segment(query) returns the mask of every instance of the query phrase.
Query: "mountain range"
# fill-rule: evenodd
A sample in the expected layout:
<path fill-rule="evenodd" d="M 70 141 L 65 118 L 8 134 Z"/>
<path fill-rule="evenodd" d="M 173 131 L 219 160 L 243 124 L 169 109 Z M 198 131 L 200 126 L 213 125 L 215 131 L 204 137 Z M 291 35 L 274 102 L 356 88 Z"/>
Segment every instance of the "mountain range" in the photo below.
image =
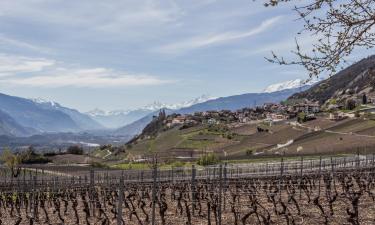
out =
<path fill-rule="evenodd" d="M 338 103 L 344 103 L 348 98 L 352 98 L 356 96 L 361 98 L 364 93 L 374 98 L 375 94 L 375 55 L 363 59 L 356 63 L 342 70 L 341 71 L 325 80 L 321 81 L 309 89 L 293 95 L 289 99 L 309 99 L 314 101 L 318 101 L 323 104 L 331 99 Z"/>
<path fill-rule="evenodd" d="M 235 110 L 247 107 L 254 107 L 263 105 L 264 103 L 268 103 L 272 102 L 275 103 L 282 101 L 286 99 L 295 93 L 308 89 L 311 85 L 306 85 L 298 88 L 286 89 L 278 91 L 273 92 L 255 93 L 250 93 L 219 98 L 196 104 L 189 107 L 179 109 L 174 112 L 182 114 L 188 114 L 192 113 L 213 110 Z"/>
<path fill-rule="evenodd" d="M 251 93 L 247 94 L 216 98 L 205 95 L 199 97 L 192 100 L 174 104 L 164 104 L 157 102 L 138 109 L 125 111 L 120 110 L 108 112 L 97 109 L 87 113 L 82 113 L 77 110 L 63 106 L 58 103 L 41 99 L 28 99 L 2 94 L 0 94 L 0 137 L 0 146 L 11 143 L 25 144 L 29 142 L 34 142 L 33 137 L 41 143 L 53 143 L 56 145 L 71 143 L 82 143 L 99 141 L 107 140 L 111 143 L 122 143 L 141 132 L 144 127 L 157 115 L 160 109 L 164 109 L 167 114 L 174 113 L 178 113 L 182 114 L 193 113 L 198 111 L 221 110 L 225 109 L 234 110 L 246 107 L 253 107 L 268 102 L 278 102 L 286 99 L 295 93 L 308 88 L 310 86 L 306 85 L 301 87 L 276 91 L 277 92 Z M 282 87 L 288 88 L 287 84 Z"/>
<path fill-rule="evenodd" d="M 288 89 L 302 88 L 305 86 L 311 86 L 320 81 L 324 79 L 320 78 L 315 78 L 313 79 L 309 79 L 305 80 L 301 79 L 297 79 L 283 82 L 269 85 L 269 86 L 264 89 L 263 92 L 268 93 L 275 92 Z"/>
<path fill-rule="evenodd" d="M 1 129 L 5 130 L 5 120 L 8 128 L 13 123 L 13 127 L 19 129 L 7 129 L 8 131 L 12 130 L 15 132 L 6 132 L 17 136 L 21 136 L 41 133 L 62 132 L 77 132 L 86 130 L 99 129 L 104 128 L 88 116 L 77 111 L 77 110 L 64 107 L 57 103 L 53 102 L 32 99 L 28 99 L 2 94 L 0 94 L 0 108 L 1 112 L 0 116 L 0 120 L 4 122 Z M 16 132 L 18 130 L 21 132 Z"/>
<path fill-rule="evenodd" d="M 37 133 L 37 131 L 31 128 L 27 128 L 22 126 L 16 122 L 13 118 L 1 110 L 0 111 L 0 135 L 13 136 L 29 136 L 34 133 Z"/>
<path fill-rule="evenodd" d="M 251 93 L 215 98 L 205 95 L 195 99 L 176 104 L 163 104 L 158 102 L 133 110 L 120 110 L 108 112 L 96 109 L 87 113 L 82 113 L 77 110 L 63 106 L 58 103 L 41 99 L 27 99 L 4 94 L 0 94 L 0 148 L 6 146 L 22 146 L 32 144 L 50 145 L 54 147 L 65 146 L 76 143 L 81 143 L 88 146 L 105 143 L 118 144 L 124 143 L 142 131 L 163 108 L 167 114 L 175 113 L 184 114 L 213 110 L 235 110 L 247 107 L 259 106 L 269 102 L 278 102 L 289 99 L 307 99 L 318 101 L 322 104 L 333 101 L 339 103 L 345 102 L 349 98 L 357 98 L 365 94 L 374 102 L 375 96 L 375 55 L 359 61 L 325 80 L 314 80 L 306 82 L 299 79 L 271 85 L 259 93 Z"/>
<path fill-rule="evenodd" d="M 176 113 L 181 114 L 191 114 L 195 112 L 198 112 L 214 110 L 235 110 L 247 107 L 253 107 L 263 105 L 264 103 L 275 102 L 279 102 L 285 100 L 292 95 L 300 91 L 308 89 L 311 85 L 305 85 L 300 87 L 296 88 L 282 90 L 274 92 L 266 93 L 250 93 L 246 94 L 223 97 L 213 99 L 203 102 L 192 105 L 184 108 L 173 110 L 167 108 L 163 108 L 166 112 L 166 114 Z M 159 113 L 160 108 L 159 110 L 153 112 L 130 124 L 124 126 L 115 130 L 113 134 L 118 135 L 124 135 L 133 136 L 140 133 L 144 127 L 152 121 L 153 117 Z"/>
<path fill-rule="evenodd" d="M 192 113 L 199 111 L 216 110 L 224 110 L 222 109 L 234 110 L 246 107 L 253 107 L 256 105 L 261 105 L 266 102 L 278 102 L 284 100 L 292 94 L 304 90 L 316 82 L 318 80 L 313 80 L 306 82 L 301 79 L 295 79 L 297 80 L 288 81 L 268 86 L 262 93 L 252 93 L 218 98 L 207 95 L 203 95 L 197 98 L 187 101 L 175 104 L 166 104 L 158 102 L 133 110 L 124 110 L 106 111 L 98 109 L 93 110 L 86 113 L 93 119 L 97 121 L 107 128 L 119 128 L 115 133 L 119 133 L 126 130 L 138 131 L 144 127 L 147 122 L 151 121 L 152 117 L 157 114 L 160 109 L 168 109 L 168 111 L 181 114 Z"/>
<path fill-rule="evenodd" d="M 83 113 L 80 113 L 78 110 L 69 108 L 62 106 L 58 103 L 52 101 L 48 101 L 41 99 L 32 99 L 38 106 L 47 110 L 56 110 L 63 113 L 67 114 L 76 124 L 79 128 L 79 130 L 93 130 L 102 129 L 104 128 L 100 123 L 93 119 L 89 116 Z"/>
<path fill-rule="evenodd" d="M 210 100 L 214 99 L 216 98 L 206 95 L 201 96 L 194 99 L 174 104 L 167 104 L 159 102 L 155 102 L 152 104 L 147 105 L 143 107 L 132 110 L 122 110 L 106 111 L 99 109 L 95 109 L 86 113 L 88 115 L 93 119 L 98 122 L 102 125 L 107 128 L 118 128 L 132 123 L 154 112 L 164 108 L 165 109 L 178 110 L 178 109 L 187 107 Z"/>

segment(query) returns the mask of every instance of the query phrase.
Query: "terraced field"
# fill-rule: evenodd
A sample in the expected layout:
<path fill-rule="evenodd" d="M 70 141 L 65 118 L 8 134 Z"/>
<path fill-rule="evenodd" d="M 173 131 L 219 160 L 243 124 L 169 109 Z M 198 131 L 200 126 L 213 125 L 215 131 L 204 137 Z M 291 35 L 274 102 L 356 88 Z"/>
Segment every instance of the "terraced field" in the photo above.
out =
<path fill-rule="evenodd" d="M 245 124 L 233 126 L 229 126 L 230 128 L 213 129 L 205 125 L 180 130 L 178 127 L 162 132 L 156 138 L 140 140 L 128 151 L 133 155 L 140 155 L 154 152 L 174 158 L 189 158 L 194 159 L 207 152 L 214 152 L 220 157 L 228 159 L 236 159 L 260 156 L 287 154 L 291 155 L 330 154 L 337 154 L 361 151 L 370 152 L 375 144 L 375 121 L 360 119 L 347 119 L 340 121 L 332 121 L 322 116 L 314 120 L 300 125 L 296 124 L 291 121 L 281 122 L 269 126 L 262 124 L 269 132 L 257 132 L 257 124 Z"/>

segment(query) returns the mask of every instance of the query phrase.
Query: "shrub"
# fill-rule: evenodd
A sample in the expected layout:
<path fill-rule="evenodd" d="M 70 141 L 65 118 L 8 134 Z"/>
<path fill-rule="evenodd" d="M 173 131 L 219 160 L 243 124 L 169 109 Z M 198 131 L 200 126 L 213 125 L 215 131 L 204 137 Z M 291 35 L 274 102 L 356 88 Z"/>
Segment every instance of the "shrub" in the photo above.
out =
<path fill-rule="evenodd" d="M 93 162 L 89 165 L 92 167 L 97 168 L 109 168 L 107 165 L 99 162 Z"/>
<path fill-rule="evenodd" d="M 41 155 L 34 155 L 36 156 L 32 156 L 28 158 L 22 160 L 22 163 L 25 164 L 45 164 L 51 162 L 51 160 Z"/>
<path fill-rule="evenodd" d="M 333 98 L 329 100 L 329 104 L 334 105 L 338 104 L 337 103 L 337 100 L 334 98 Z"/>
<path fill-rule="evenodd" d="M 108 150 L 112 149 L 112 145 L 110 144 L 106 145 L 102 145 L 98 148 L 100 148 L 100 150 L 103 150 L 110 149 Z"/>
<path fill-rule="evenodd" d="M 213 153 L 209 153 L 209 154 L 204 155 L 199 158 L 197 162 L 198 165 L 205 166 L 212 165 L 216 164 L 220 162 L 219 158 Z"/>
<path fill-rule="evenodd" d="M 30 146 L 28 150 L 20 153 L 21 162 L 24 164 L 43 164 L 51 162 L 51 160 L 50 160 L 43 155 L 39 153 L 36 152 L 32 146 Z"/>
<path fill-rule="evenodd" d="M 176 161 L 172 163 L 171 166 L 173 168 L 177 168 L 184 167 L 185 163 L 184 163 L 180 161 Z"/>
<path fill-rule="evenodd" d="M 62 154 L 60 153 L 56 153 L 55 151 L 51 151 L 49 152 L 45 152 L 43 155 L 43 156 L 48 157 L 56 156 L 57 155 Z"/>
<path fill-rule="evenodd" d="M 246 155 L 249 156 L 254 154 L 255 150 L 253 149 L 247 149 L 246 151 Z"/>
<path fill-rule="evenodd" d="M 257 126 L 257 132 L 260 132 L 258 133 L 263 132 L 268 132 L 270 131 L 266 128 L 263 128 L 259 126 Z"/>
<path fill-rule="evenodd" d="M 356 104 L 355 100 L 351 99 L 348 99 L 346 102 L 346 108 L 347 110 L 351 110 L 355 109 L 356 105 Z"/>
<path fill-rule="evenodd" d="M 357 119 L 358 117 L 359 119 L 360 115 L 359 111 L 355 111 L 355 112 L 354 114 Z"/>
<path fill-rule="evenodd" d="M 84 151 L 83 148 L 77 145 L 72 145 L 74 146 L 70 146 L 67 150 L 68 155 L 69 154 L 82 155 L 83 155 Z"/>
<path fill-rule="evenodd" d="M 14 154 L 9 148 L 5 148 L 2 152 L 0 157 L 0 161 L 9 169 L 10 169 L 13 177 L 17 177 L 20 173 L 20 165 L 22 161 L 21 156 L 18 154 Z"/>
<path fill-rule="evenodd" d="M 298 114 L 297 121 L 300 123 L 306 122 L 307 121 L 307 117 L 305 113 L 303 112 L 302 112 Z"/>

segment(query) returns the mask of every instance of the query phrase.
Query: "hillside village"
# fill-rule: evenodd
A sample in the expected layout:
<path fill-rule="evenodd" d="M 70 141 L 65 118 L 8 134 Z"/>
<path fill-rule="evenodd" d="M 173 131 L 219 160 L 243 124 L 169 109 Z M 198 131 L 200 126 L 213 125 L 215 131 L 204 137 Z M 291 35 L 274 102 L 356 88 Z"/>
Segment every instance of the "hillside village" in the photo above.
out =
<path fill-rule="evenodd" d="M 206 124 L 211 125 L 223 123 L 228 124 L 242 124 L 258 122 L 276 122 L 296 118 L 298 114 L 302 112 L 311 117 L 316 113 L 320 112 L 320 105 L 317 103 L 307 101 L 291 105 L 286 105 L 278 103 L 267 103 L 262 106 L 254 108 L 245 108 L 234 111 L 227 110 L 215 111 L 197 112 L 191 115 L 189 114 L 185 115 L 175 114 L 169 115 L 165 120 L 166 127 L 170 128 L 176 126 L 182 125 L 184 127 L 188 127 L 200 124 Z"/>
<path fill-rule="evenodd" d="M 161 157 L 181 159 L 194 159 L 208 152 L 213 152 L 221 158 L 230 158 L 241 159 L 251 157 L 269 156 L 283 154 L 297 155 L 304 154 L 333 154 L 357 151 L 365 151 L 375 145 L 375 92 L 370 83 L 364 82 L 367 78 L 361 74 L 368 69 L 363 64 L 369 66 L 375 59 L 374 57 L 369 57 L 328 79 L 321 81 L 308 90 L 293 95 L 284 101 L 277 103 L 270 102 L 256 107 L 249 107 L 236 110 L 212 110 L 187 114 L 172 113 L 168 115 L 163 109 L 144 130 L 141 134 L 132 139 L 127 145 L 127 150 L 131 155 L 133 160 L 144 159 L 145 149 L 150 149 L 157 152 Z M 326 88 L 336 84 L 332 80 L 341 85 L 333 92 Z M 340 79 L 350 79 L 349 83 L 343 84 Z M 361 71 L 353 72 L 353 67 L 356 71 L 359 63 Z"/>
<path fill-rule="evenodd" d="M 287 101 L 280 103 L 266 103 L 255 108 L 245 108 L 234 111 L 227 110 L 213 111 L 197 112 L 193 114 L 173 114 L 166 116 L 164 111 L 161 109 L 159 116 L 154 118 L 154 120 L 159 120 L 162 118 L 164 129 L 170 129 L 176 127 L 183 129 L 200 125 L 213 125 L 224 124 L 236 127 L 246 124 L 266 123 L 271 124 L 295 119 L 299 122 L 304 122 L 308 120 L 314 120 L 318 116 L 337 121 L 343 119 L 363 116 L 369 113 L 375 112 L 375 101 L 373 96 L 369 97 L 365 94 L 357 96 L 348 98 L 345 103 L 337 103 L 331 99 L 326 104 L 321 104 L 317 101 L 310 101 L 306 99 L 295 101 Z"/>

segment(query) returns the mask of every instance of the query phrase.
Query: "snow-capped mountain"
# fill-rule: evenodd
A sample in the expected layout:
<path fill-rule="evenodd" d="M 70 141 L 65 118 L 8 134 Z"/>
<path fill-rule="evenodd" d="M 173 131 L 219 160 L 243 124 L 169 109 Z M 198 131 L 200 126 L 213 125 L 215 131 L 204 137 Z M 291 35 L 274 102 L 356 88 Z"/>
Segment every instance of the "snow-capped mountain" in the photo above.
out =
<path fill-rule="evenodd" d="M 52 107 L 60 106 L 59 104 L 53 101 L 48 100 L 41 98 L 31 98 L 30 100 L 34 102 L 35 103 L 39 104 L 48 105 Z"/>
<path fill-rule="evenodd" d="M 263 90 L 263 92 L 268 93 L 284 90 L 289 89 L 299 88 L 305 86 L 310 86 L 322 80 L 320 79 L 312 79 L 308 80 L 298 79 L 294 79 L 296 80 L 291 80 L 283 82 L 270 85 Z"/>
<path fill-rule="evenodd" d="M 131 110 L 126 110 L 106 111 L 98 109 L 95 109 L 91 111 L 86 113 L 89 117 L 101 124 L 103 126 L 109 128 L 117 128 L 133 122 L 153 112 L 152 110 L 143 109 Z"/>
<path fill-rule="evenodd" d="M 93 117 L 100 116 L 111 116 L 122 115 L 126 115 L 132 111 L 133 110 L 118 110 L 108 111 L 102 110 L 98 108 L 96 108 L 90 111 L 86 112 L 86 114 Z"/>
<path fill-rule="evenodd" d="M 40 98 L 35 98 L 29 100 L 33 102 L 33 103 L 44 109 L 49 110 L 54 110 L 59 111 L 69 116 L 78 126 L 81 130 L 92 130 L 101 129 L 104 127 L 84 113 L 81 113 L 77 110 L 65 107 L 56 102 Z"/>
<path fill-rule="evenodd" d="M 142 109 L 146 109 L 154 111 L 157 110 L 164 108 L 175 110 L 183 108 L 189 107 L 196 104 L 205 102 L 211 100 L 216 99 L 216 97 L 212 97 L 208 95 L 203 95 L 194 99 L 178 103 L 174 104 L 168 104 L 157 102 L 155 102 L 152 104 L 146 106 Z"/>
<path fill-rule="evenodd" d="M 122 110 L 106 111 L 99 109 L 95 109 L 86 113 L 88 115 L 95 120 L 104 126 L 110 128 L 117 128 L 131 123 L 144 117 L 149 114 L 164 108 L 172 110 L 177 110 L 183 108 L 189 107 L 196 104 L 205 102 L 209 100 L 215 99 L 216 98 L 206 95 L 201 96 L 194 99 L 174 104 L 169 104 L 158 102 L 153 103 L 137 109 L 129 110 Z"/>
<path fill-rule="evenodd" d="M 38 132 L 72 132 L 80 130 L 80 128 L 70 116 L 63 112 L 54 108 L 48 107 L 42 103 L 38 103 L 32 100 L 24 98 L 2 94 L 0 92 L 0 107 L 3 112 L 11 117 L 18 124 L 23 127 L 28 128 L 32 128 Z"/>
<path fill-rule="evenodd" d="M 197 112 L 203 112 L 211 110 L 232 110 L 232 111 L 247 107 L 254 107 L 263 105 L 264 103 L 268 103 L 272 102 L 277 103 L 281 101 L 285 100 L 292 95 L 300 91 L 305 90 L 310 87 L 305 85 L 304 87 L 284 90 L 268 93 L 250 93 L 238 95 L 229 96 L 217 98 L 213 98 L 210 100 L 204 101 L 205 98 L 196 101 L 197 103 L 190 106 L 174 110 L 170 109 L 166 110 L 166 114 L 176 113 L 183 114 L 191 114 Z M 126 136 L 124 135 L 133 136 L 140 133 L 152 120 L 153 116 L 157 115 L 158 111 L 153 111 L 153 112 L 129 124 L 118 129 L 114 133 L 115 135 Z M 185 105 L 189 105 L 189 103 Z"/>

